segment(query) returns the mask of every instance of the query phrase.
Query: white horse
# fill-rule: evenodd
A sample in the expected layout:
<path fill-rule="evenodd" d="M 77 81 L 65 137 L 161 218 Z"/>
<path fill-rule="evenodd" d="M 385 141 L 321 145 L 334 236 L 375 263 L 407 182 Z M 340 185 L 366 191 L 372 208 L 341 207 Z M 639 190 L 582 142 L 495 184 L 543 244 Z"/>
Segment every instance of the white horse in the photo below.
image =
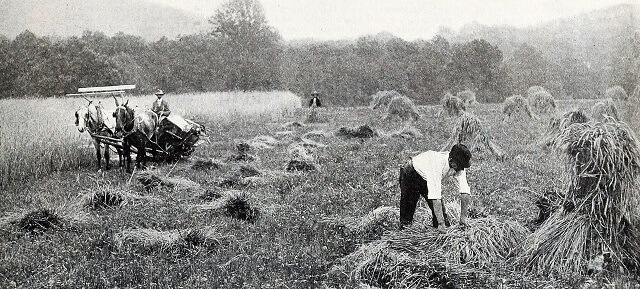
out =
<path fill-rule="evenodd" d="M 101 144 L 104 145 L 104 149 L 105 169 L 110 169 L 109 154 L 109 144 L 102 142 L 97 138 L 93 136 L 96 135 L 108 137 L 114 137 L 114 127 L 113 122 L 104 111 L 104 109 L 99 101 L 97 105 L 93 101 L 89 101 L 88 105 L 79 109 L 75 112 L 75 124 L 80 132 L 88 131 L 91 134 L 93 139 L 96 150 L 97 164 L 99 170 L 101 167 Z M 123 165 L 122 151 L 120 148 L 116 148 L 119 156 L 119 166 Z"/>

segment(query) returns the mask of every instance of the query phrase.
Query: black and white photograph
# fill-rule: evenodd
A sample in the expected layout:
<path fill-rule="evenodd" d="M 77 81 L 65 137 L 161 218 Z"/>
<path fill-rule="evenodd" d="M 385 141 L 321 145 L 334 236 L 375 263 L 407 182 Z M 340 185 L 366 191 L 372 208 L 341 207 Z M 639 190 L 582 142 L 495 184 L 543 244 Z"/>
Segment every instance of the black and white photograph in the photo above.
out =
<path fill-rule="evenodd" d="M 413 288 L 640 289 L 640 2 L 636 0 L 456 0 L 0 0 L 0 288 Z"/>

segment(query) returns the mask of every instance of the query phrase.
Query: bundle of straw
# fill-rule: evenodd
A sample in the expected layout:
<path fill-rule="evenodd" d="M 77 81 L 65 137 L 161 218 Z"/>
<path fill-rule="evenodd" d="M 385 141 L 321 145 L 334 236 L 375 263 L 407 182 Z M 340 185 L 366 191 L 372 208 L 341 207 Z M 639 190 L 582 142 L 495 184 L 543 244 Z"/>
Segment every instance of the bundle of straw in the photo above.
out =
<path fill-rule="evenodd" d="M 508 117 L 526 115 L 531 118 L 535 118 L 531 111 L 531 110 L 525 98 L 520 95 L 512 95 L 514 96 L 507 97 L 503 103 L 503 113 Z"/>
<path fill-rule="evenodd" d="M 605 121 L 609 119 L 620 120 L 619 115 L 618 109 L 614 103 L 611 99 L 607 99 L 607 100 L 596 103 L 592 108 L 591 113 L 593 119 L 600 121 Z"/>
<path fill-rule="evenodd" d="M 546 221 L 528 241 L 525 251 L 518 262 L 527 270 L 543 273 L 584 274 L 586 261 L 606 251 L 613 256 L 611 265 L 627 269 L 636 268 L 640 265 L 640 247 L 637 239 L 640 214 L 640 197 L 638 193 L 640 170 L 640 147 L 632 131 L 623 122 L 603 122 L 575 123 L 566 128 L 553 142 L 554 146 L 566 153 L 570 186 L 565 198 L 575 204 L 575 208 L 570 212 L 557 212 L 552 219 Z"/>
<path fill-rule="evenodd" d="M 410 120 L 418 120 L 420 117 L 412 100 L 405 96 L 398 95 L 392 98 L 387 106 L 386 114 L 383 119 L 386 120 L 390 120 L 396 117 L 403 121 Z"/>
<path fill-rule="evenodd" d="M 552 118 L 547 128 L 547 132 L 540 142 L 543 146 L 548 146 L 552 145 L 553 141 L 568 127 L 572 124 L 577 123 L 584 123 L 590 120 L 581 110 L 571 110 L 566 112 L 561 116 Z"/>
<path fill-rule="evenodd" d="M 458 116 L 462 114 L 466 110 L 466 106 L 464 101 L 457 97 L 449 93 L 446 93 L 442 99 L 441 101 L 443 108 L 443 110 L 447 116 Z"/>
<path fill-rule="evenodd" d="M 541 90 L 528 95 L 528 100 L 529 106 L 535 111 L 533 112 L 539 114 L 544 113 L 551 113 L 555 111 L 556 107 L 555 100 L 551 94 L 545 90 Z"/>
<path fill-rule="evenodd" d="M 451 148 L 455 143 L 463 143 L 477 151 L 481 150 L 482 147 L 486 147 L 501 160 L 505 154 L 503 150 L 496 144 L 492 141 L 489 132 L 484 127 L 479 119 L 474 115 L 472 113 L 464 112 L 460 117 L 454 126 L 452 136 L 442 149 L 443 151 Z"/>
<path fill-rule="evenodd" d="M 383 107 L 387 107 L 393 98 L 397 96 L 402 96 L 397 91 L 393 90 L 389 91 L 380 91 L 373 95 L 371 105 L 372 109 L 377 109 Z"/>

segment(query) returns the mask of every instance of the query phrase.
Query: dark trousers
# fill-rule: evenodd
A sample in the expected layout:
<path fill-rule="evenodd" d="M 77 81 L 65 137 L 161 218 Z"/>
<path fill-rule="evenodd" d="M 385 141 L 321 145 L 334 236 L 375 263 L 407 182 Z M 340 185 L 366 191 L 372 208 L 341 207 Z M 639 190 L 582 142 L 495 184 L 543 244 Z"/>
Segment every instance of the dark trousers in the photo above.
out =
<path fill-rule="evenodd" d="M 401 192 L 400 207 L 400 221 L 402 226 L 408 225 L 412 223 L 416 207 L 420 196 L 423 196 L 426 200 L 429 207 L 432 213 L 432 225 L 437 228 L 437 219 L 433 207 L 434 205 L 433 200 L 429 200 L 427 197 L 428 190 L 427 183 L 417 172 L 410 161 L 400 169 L 399 180 Z M 441 202 L 445 225 L 449 227 L 450 223 L 445 210 L 444 203 Z"/>

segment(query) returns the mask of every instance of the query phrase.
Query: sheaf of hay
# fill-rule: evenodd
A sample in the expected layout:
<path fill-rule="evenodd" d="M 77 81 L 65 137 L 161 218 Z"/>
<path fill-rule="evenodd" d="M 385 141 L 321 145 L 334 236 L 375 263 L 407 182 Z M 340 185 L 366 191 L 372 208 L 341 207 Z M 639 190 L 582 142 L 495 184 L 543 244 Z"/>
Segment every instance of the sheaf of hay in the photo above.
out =
<path fill-rule="evenodd" d="M 520 95 L 512 95 L 514 96 L 507 97 L 503 103 L 503 113 L 508 117 L 512 117 L 527 116 L 530 118 L 535 118 L 531 111 L 531 110 L 525 98 Z"/>
<path fill-rule="evenodd" d="M 36 235 L 57 230 L 64 228 L 72 228 L 90 222 L 90 216 L 82 210 L 82 207 L 71 203 L 70 205 L 61 207 L 41 206 L 37 208 L 33 209 L 16 210 L 16 211 L 7 213 L 0 218 L 0 229 L 12 232 L 21 232 L 35 234 Z"/>
<path fill-rule="evenodd" d="M 619 113 L 617 108 L 615 104 L 611 99 L 606 99 L 608 100 L 598 102 L 592 107 L 591 111 L 591 115 L 594 120 L 602 121 L 606 121 L 610 119 L 616 120 L 620 120 Z"/>
<path fill-rule="evenodd" d="M 570 124 L 553 142 L 554 147 L 566 155 L 567 175 L 570 185 L 565 197 L 565 203 L 573 204 L 558 212 L 541 226 L 526 244 L 525 253 L 519 259 L 519 264 L 529 271 L 544 274 L 555 274 L 565 276 L 586 274 L 586 263 L 598 255 L 606 253 L 611 255 L 611 268 L 637 269 L 640 264 L 640 245 L 638 227 L 640 223 L 640 195 L 638 189 L 640 185 L 640 149 L 635 135 L 625 123 L 613 121 L 607 122 L 592 122 Z"/>
<path fill-rule="evenodd" d="M 604 97 L 609 99 L 621 101 L 626 101 L 630 98 L 629 97 L 625 90 L 621 86 L 617 85 L 607 89 L 605 92 Z"/>
<path fill-rule="evenodd" d="M 479 152 L 484 147 L 488 148 L 489 151 L 501 159 L 505 157 L 505 152 L 496 144 L 492 141 L 491 136 L 482 124 L 480 120 L 474 115 L 472 113 L 464 112 L 458 119 L 454 125 L 452 134 L 449 140 L 442 150 L 449 150 L 455 143 L 462 143 L 466 145 L 471 149 Z"/>
<path fill-rule="evenodd" d="M 389 91 L 380 91 L 373 95 L 372 96 L 372 100 L 371 105 L 372 109 L 375 109 L 387 107 L 390 103 L 393 98 L 397 96 L 402 96 L 397 91 L 393 90 Z"/>
<path fill-rule="evenodd" d="M 279 144 L 279 141 L 273 137 L 264 135 L 259 135 L 261 136 L 257 136 L 250 140 L 248 142 L 250 146 L 259 149 L 269 149 L 273 148 Z"/>
<path fill-rule="evenodd" d="M 466 110 L 466 105 L 464 101 L 457 97 L 447 92 L 442 99 L 441 102 L 443 109 L 444 113 L 448 116 L 459 116 L 463 114 Z"/>
<path fill-rule="evenodd" d="M 477 103 L 476 96 L 475 92 L 471 90 L 466 90 L 459 92 L 456 96 L 460 99 L 467 105 L 472 105 Z"/>
<path fill-rule="evenodd" d="M 398 95 L 400 96 L 394 96 L 390 101 L 387 106 L 386 113 L 382 120 L 391 120 L 397 118 L 403 121 L 410 120 L 418 120 L 420 117 L 414 104 L 412 100 L 405 96 Z"/>
<path fill-rule="evenodd" d="M 564 130 L 574 123 L 584 123 L 589 121 L 589 119 L 582 110 L 574 110 L 567 111 L 561 116 L 557 117 L 553 117 L 550 121 L 547 127 L 545 134 L 539 143 L 544 146 L 550 146 L 556 138 L 560 136 Z"/>
<path fill-rule="evenodd" d="M 555 100 L 551 94 L 545 90 L 539 90 L 528 95 L 528 103 L 531 109 L 536 114 L 542 114 L 553 113 L 556 109 L 556 105 Z"/>
<path fill-rule="evenodd" d="M 282 128 L 287 129 L 297 129 L 305 127 L 306 125 L 302 123 L 295 121 L 293 122 L 289 122 L 282 125 Z"/>

